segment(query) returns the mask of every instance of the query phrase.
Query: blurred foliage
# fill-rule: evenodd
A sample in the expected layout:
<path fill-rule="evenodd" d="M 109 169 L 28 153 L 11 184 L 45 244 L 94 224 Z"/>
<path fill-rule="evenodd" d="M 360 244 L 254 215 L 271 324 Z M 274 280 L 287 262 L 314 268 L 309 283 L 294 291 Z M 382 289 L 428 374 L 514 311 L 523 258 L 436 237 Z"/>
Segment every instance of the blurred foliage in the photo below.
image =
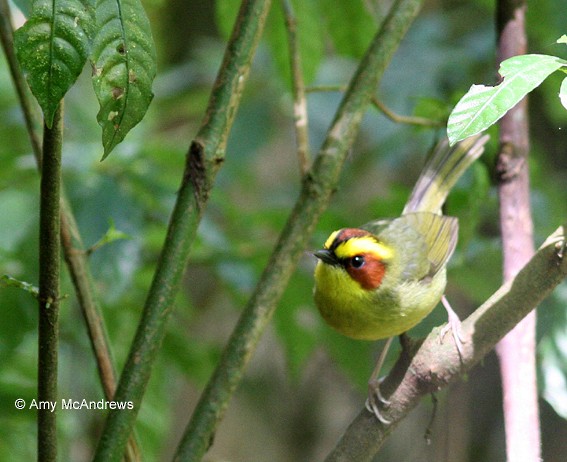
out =
<path fill-rule="evenodd" d="M 154 99 L 146 117 L 103 164 L 96 118 L 97 104 L 90 88 L 90 70 L 85 70 L 65 101 L 64 181 L 87 248 L 96 244 L 113 226 L 130 237 L 102 245 L 90 257 L 118 368 L 122 367 L 143 306 L 183 168 L 185 152 L 200 123 L 238 1 L 199 2 L 155 1 L 145 3 L 156 39 L 159 66 Z M 288 60 L 280 2 L 276 2 L 228 143 L 227 157 L 208 205 L 160 357 L 149 385 L 136 427 L 147 460 L 169 460 L 198 395 L 260 274 L 299 190 L 289 78 L 282 70 Z M 263 339 L 215 441 L 211 456 L 231 460 L 320 460 L 364 402 L 366 383 L 380 345 L 344 338 L 329 329 L 318 316 L 311 298 L 314 257 L 306 253 L 277 311 L 272 328 Z M 395 57 L 377 93 L 387 106 L 399 113 L 444 118 L 472 83 L 495 83 L 492 1 L 428 2 Z M 324 215 L 313 238 L 312 249 L 318 248 L 333 229 L 399 214 L 428 152 L 440 134 L 430 129 L 395 124 L 370 108 L 329 210 Z M 503 460 L 504 444 L 497 369 L 491 356 L 466 381 L 442 393 L 430 447 L 423 438 L 432 410 L 427 402 L 406 420 L 384 448 L 383 460 L 450 460 L 470 461 Z M 37 206 L 38 176 L 3 54 L 0 67 L 0 272 L 32 284 L 37 284 Z M 495 136 L 486 155 L 462 180 L 448 199 L 447 212 L 460 218 L 462 237 L 449 269 L 448 297 L 462 318 L 485 300 L 501 283 L 496 197 L 491 174 L 495 149 Z M 35 415 L 32 410 L 16 411 L 14 401 L 19 397 L 29 402 L 35 395 L 37 335 L 36 303 L 30 295 L 14 287 L 0 288 L 0 460 L 31 460 L 35 453 Z M 294 1 L 307 80 L 310 85 L 346 85 L 373 31 L 387 10 L 382 1 Z M 537 245 L 566 218 L 567 116 L 556 96 L 559 81 L 552 76 L 530 98 L 532 142 L 531 171 L 533 210 Z M 69 295 L 61 309 L 60 398 L 97 400 L 103 398 L 81 314 L 66 275 L 61 292 Z M 564 284 L 539 310 L 543 396 L 553 405 L 565 402 L 567 304 Z M 60 460 L 88 461 L 105 415 L 102 411 L 59 411 Z M 528 12 L 529 51 L 565 55 L 563 48 L 553 43 L 566 30 L 560 16 L 563 0 L 544 0 Z M 339 92 L 311 92 L 308 98 L 311 149 L 316 152 L 341 96 Z M 567 424 L 545 404 L 542 411 L 544 460 L 561 462 L 567 452 Z M 409 334 L 417 338 L 446 319 L 440 308 Z M 186 8 L 196 16 L 175 15 Z"/>

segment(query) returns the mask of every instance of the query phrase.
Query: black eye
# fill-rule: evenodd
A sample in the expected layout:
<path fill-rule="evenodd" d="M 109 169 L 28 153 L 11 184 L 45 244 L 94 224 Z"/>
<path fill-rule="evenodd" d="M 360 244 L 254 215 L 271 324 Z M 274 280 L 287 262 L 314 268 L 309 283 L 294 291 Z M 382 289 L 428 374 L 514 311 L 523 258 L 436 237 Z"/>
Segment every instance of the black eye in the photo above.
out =
<path fill-rule="evenodd" d="M 358 255 L 351 258 L 350 263 L 350 264 L 353 268 L 358 269 L 365 265 L 365 260 L 363 256 Z"/>

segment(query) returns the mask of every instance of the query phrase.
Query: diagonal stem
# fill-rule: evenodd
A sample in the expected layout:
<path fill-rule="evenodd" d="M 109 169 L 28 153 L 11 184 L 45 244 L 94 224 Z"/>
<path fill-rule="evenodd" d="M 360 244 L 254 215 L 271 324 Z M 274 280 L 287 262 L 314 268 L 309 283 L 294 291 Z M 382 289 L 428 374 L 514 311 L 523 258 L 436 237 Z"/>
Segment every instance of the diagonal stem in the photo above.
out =
<path fill-rule="evenodd" d="M 310 237 L 321 214 L 328 204 L 338 181 L 342 166 L 358 132 L 361 119 L 382 76 L 401 40 L 419 11 L 422 0 L 397 0 L 369 48 L 350 84 L 333 121 L 323 145 L 310 170 L 304 178 L 300 195 L 280 236 L 279 240 L 254 292 L 238 322 L 218 364 L 201 397 L 179 445 L 175 461 L 200 461 L 210 445 L 214 434 L 221 419 L 263 332 L 271 318 L 296 265 L 308 244 Z"/>
<path fill-rule="evenodd" d="M 223 162 L 227 139 L 242 95 L 249 71 L 271 4 L 270 0 L 243 0 L 242 5 L 209 101 L 209 105 L 202 125 L 187 154 L 185 169 L 175 206 L 171 216 L 166 237 L 144 308 L 115 396 L 116 401 L 133 401 L 133 409 L 115 410 L 110 411 L 95 454 L 95 461 L 117 461 L 121 459 L 127 439 L 131 432 L 148 382 L 164 336 L 167 321 L 177 294 L 188 258 L 190 248 L 216 176 Z"/>

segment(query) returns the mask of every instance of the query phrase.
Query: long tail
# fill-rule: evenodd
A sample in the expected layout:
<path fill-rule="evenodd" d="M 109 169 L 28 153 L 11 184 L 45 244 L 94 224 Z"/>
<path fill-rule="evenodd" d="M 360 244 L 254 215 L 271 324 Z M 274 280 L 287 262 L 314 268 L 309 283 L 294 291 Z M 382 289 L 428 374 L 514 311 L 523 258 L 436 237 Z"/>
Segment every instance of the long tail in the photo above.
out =
<path fill-rule="evenodd" d="M 451 148 L 446 138 L 439 142 L 427 160 L 420 176 L 404 209 L 403 213 L 416 212 L 427 212 L 440 213 L 447 196 L 458 180 L 470 165 L 483 153 L 485 143 L 490 139 L 488 135 L 476 135 L 463 140 Z"/>

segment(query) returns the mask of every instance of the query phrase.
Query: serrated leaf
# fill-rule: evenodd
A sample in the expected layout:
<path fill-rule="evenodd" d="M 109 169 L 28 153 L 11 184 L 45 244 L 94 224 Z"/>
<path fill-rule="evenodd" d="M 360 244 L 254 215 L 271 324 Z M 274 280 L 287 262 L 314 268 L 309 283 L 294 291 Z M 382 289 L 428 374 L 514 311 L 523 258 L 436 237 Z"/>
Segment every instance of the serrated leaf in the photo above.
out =
<path fill-rule="evenodd" d="M 97 0 L 96 17 L 97 35 L 94 41 L 91 59 L 93 63 L 93 85 L 100 107 L 97 119 L 103 130 L 102 137 L 104 152 L 102 159 L 106 158 L 115 146 L 122 141 L 129 131 L 142 120 L 153 97 L 151 88 L 156 72 L 156 53 L 148 18 L 139 0 Z"/>
<path fill-rule="evenodd" d="M 567 109 L 567 76 L 562 82 L 560 87 L 559 96 L 562 105 Z"/>
<path fill-rule="evenodd" d="M 528 93 L 541 84 L 541 82 L 553 72 L 562 67 L 567 65 L 567 61 L 553 56 L 532 54 L 513 57 L 502 62 L 499 72 L 504 80 L 496 86 L 472 85 L 468 92 L 457 104 L 449 117 L 447 132 L 451 144 L 478 133 L 484 130 L 496 122 L 512 108 Z"/>
<path fill-rule="evenodd" d="M 16 32 L 14 37 L 17 56 L 32 92 L 43 111 L 45 122 L 49 128 L 52 124 L 55 110 L 63 97 L 79 76 L 88 56 L 92 37 L 94 33 L 94 11 L 90 0 L 37 0 L 33 3 L 30 19 Z"/>

